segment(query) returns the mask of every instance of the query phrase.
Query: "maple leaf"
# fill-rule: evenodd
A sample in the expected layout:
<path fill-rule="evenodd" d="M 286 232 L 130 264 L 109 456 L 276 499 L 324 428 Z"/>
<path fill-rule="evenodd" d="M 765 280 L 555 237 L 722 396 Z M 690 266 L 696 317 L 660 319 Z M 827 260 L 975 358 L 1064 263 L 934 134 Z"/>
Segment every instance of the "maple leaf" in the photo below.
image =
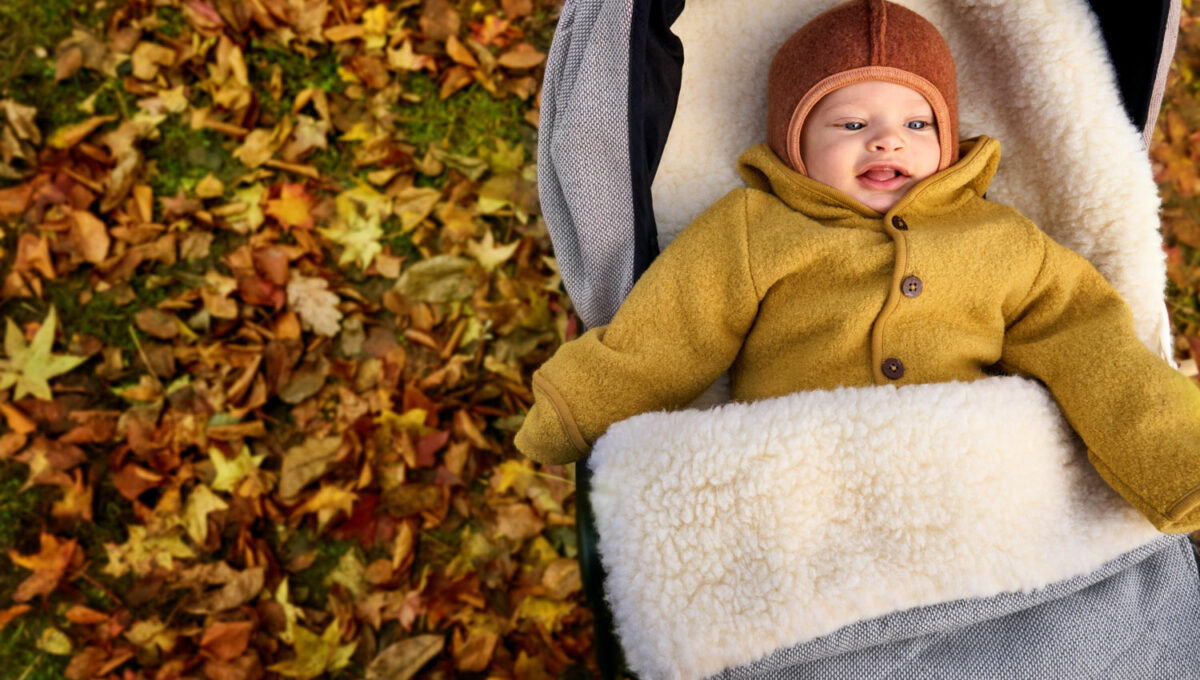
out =
<path fill-rule="evenodd" d="M 206 541 L 208 530 L 207 518 L 210 513 L 225 509 L 229 506 L 207 486 L 200 484 L 189 495 L 183 520 L 187 535 L 198 545 L 203 545 Z"/>
<path fill-rule="evenodd" d="M 25 602 L 38 595 L 48 595 L 57 587 L 71 561 L 77 544 L 74 539 L 61 541 L 54 535 L 43 532 L 40 538 L 40 549 L 38 553 L 24 556 L 10 550 L 8 554 L 14 564 L 33 571 L 31 575 L 19 585 L 12 597 L 15 602 Z"/>
<path fill-rule="evenodd" d="M 381 222 L 383 215 L 391 213 L 391 199 L 380 195 L 369 187 L 364 185 L 338 194 L 336 201 L 337 218 L 333 228 L 318 230 L 322 235 L 344 247 L 338 263 L 343 265 L 357 260 L 362 269 L 367 270 L 375 255 L 383 251 L 379 239 L 383 237 Z"/>
<path fill-rule="evenodd" d="M 304 185 L 300 183 L 286 183 L 281 185 L 279 198 L 269 200 L 267 204 L 266 213 L 274 217 L 286 228 L 290 229 L 295 227 L 310 228 L 314 225 L 311 212 L 314 199 L 304 191 Z"/>
<path fill-rule="evenodd" d="M 353 506 L 358 496 L 352 491 L 330 484 L 321 486 L 318 492 L 293 511 L 292 516 L 296 517 L 315 512 L 318 517 L 318 530 L 320 530 L 340 512 L 350 516 L 353 512 Z"/>
<path fill-rule="evenodd" d="M 56 309 L 52 307 L 30 343 L 26 343 L 24 336 L 11 318 L 6 319 L 7 324 L 4 342 L 7 359 L 0 361 L 0 391 L 15 386 L 12 400 L 17 400 L 28 394 L 42 400 L 51 401 L 53 396 L 48 380 L 72 370 L 87 358 L 68 355 L 54 355 L 51 351 L 57 324 Z"/>
<path fill-rule="evenodd" d="M 494 271 L 496 267 L 505 262 L 513 255 L 520 244 L 520 239 L 509 244 L 500 246 L 495 246 L 492 231 L 487 229 L 481 241 L 469 240 L 466 251 L 473 257 L 489 272 Z"/>
<path fill-rule="evenodd" d="M 304 328 L 326 337 L 332 337 L 338 333 L 343 313 L 338 309 L 339 297 L 328 289 L 328 281 L 320 277 L 305 277 L 293 271 L 287 285 L 288 306 L 298 315 Z"/>
<path fill-rule="evenodd" d="M 194 551 L 184 543 L 178 531 L 156 536 L 148 536 L 147 527 L 139 525 L 128 525 L 129 538 L 125 544 L 105 543 L 109 564 L 104 568 L 104 572 L 118 578 L 131 571 L 140 576 L 145 575 L 156 565 L 167 570 L 172 570 L 174 566 L 173 558 L 189 559 L 196 556 Z"/>
<path fill-rule="evenodd" d="M 211 484 L 212 490 L 231 492 L 245 478 L 260 466 L 266 455 L 251 456 L 249 446 L 243 445 L 237 456 L 230 461 L 220 450 L 210 446 L 209 455 L 216 472 L 215 477 Z"/>
<path fill-rule="evenodd" d="M 298 626 L 293 630 L 295 658 L 272 665 L 267 669 L 300 680 L 309 680 L 330 671 L 341 669 L 348 664 L 357 644 L 353 642 L 340 646 L 340 625 L 335 618 L 319 637 L 305 628 Z"/>

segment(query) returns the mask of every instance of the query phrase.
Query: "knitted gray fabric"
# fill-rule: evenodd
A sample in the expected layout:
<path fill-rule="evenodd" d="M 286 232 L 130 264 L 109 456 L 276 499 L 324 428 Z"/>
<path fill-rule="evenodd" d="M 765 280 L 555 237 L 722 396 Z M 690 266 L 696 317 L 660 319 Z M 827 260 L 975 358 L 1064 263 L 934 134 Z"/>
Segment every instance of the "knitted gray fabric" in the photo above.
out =
<path fill-rule="evenodd" d="M 1194 548 L 1184 536 L 1167 536 L 1116 558 L 1091 574 L 1055 583 L 1027 594 L 1009 593 L 987 598 L 963 600 L 905 611 L 850 625 L 824 637 L 778 651 L 757 662 L 724 671 L 716 677 L 726 680 L 840 679 L 937 680 L 987 679 L 1020 680 L 1059 678 L 1069 680 L 1170 680 L 1200 677 L 1200 590 Z"/>
<path fill-rule="evenodd" d="M 542 92 L 538 168 L 539 197 L 566 291 L 585 326 L 591 328 L 608 323 L 633 285 L 634 221 L 628 122 L 628 66 L 632 0 L 568 0 L 564 5 L 548 56 Z"/>

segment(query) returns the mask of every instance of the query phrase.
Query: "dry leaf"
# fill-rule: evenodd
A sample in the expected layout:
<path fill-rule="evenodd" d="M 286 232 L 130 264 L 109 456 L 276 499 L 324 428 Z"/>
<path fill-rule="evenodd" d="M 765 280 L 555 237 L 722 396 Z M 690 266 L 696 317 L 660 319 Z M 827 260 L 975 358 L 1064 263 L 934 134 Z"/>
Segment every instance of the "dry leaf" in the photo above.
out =
<path fill-rule="evenodd" d="M 373 659 L 366 671 L 366 680 L 409 680 L 429 661 L 436 657 L 444 647 L 444 637 L 440 635 L 418 635 L 397 642 L 384 649 Z"/>
<path fill-rule="evenodd" d="M 326 337 L 333 337 L 340 329 L 342 314 L 338 307 L 339 299 L 336 294 L 328 290 L 328 281 L 318 277 L 305 277 L 293 271 L 287 285 L 288 305 L 300 318 L 304 328 Z"/>
<path fill-rule="evenodd" d="M 75 553 L 76 539 L 60 541 L 56 536 L 43 532 L 40 539 L 40 552 L 30 555 L 22 555 L 10 550 L 8 554 L 13 563 L 33 572 L 17 588 L 11 599 L 17 602 L 25 602 L 38 595 L 48 595 L 53 592 L 64 575 Z"/>
<path fill-rule="evenodd" d="M 340 434 L 327 437 L 307 440 L 302 444 L 287 450 L 284 456 L 278 489 L 280 498 L 287 500 L 293 497 L 308 484 L 324 475 L 333 466 L 343 438 Z"/>

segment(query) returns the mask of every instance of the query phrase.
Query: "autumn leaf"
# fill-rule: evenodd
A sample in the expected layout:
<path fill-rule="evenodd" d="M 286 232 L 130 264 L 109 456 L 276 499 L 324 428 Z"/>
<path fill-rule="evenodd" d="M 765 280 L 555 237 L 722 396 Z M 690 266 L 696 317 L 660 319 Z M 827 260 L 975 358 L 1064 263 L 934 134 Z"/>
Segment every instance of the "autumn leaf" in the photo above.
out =
<path fill-rule="evenodd" d="M 198 545 L 203 545 L 207 539 L 208 529 L 208 515 L 214 512 L 228 509 L 228 505 L 207 486 L 200 484 L 195 487 L 189 495 L 184 516 L 184 526 L 189 537 Z"/>
<path fill-rule="evenodd" d="M 278 488 L 280 497 L 286 499 L 294 497 L 306 485 L 324 475 L 333 465 L 343 440 L 341 434 L 317 439 L 310 439 L 299 445 L 285 451 Z"/>
<path fill-rule="evenodd" d="M 382 650 L 372 661 L 366 671 L 367 680 L 408 680 L 428 662 L 441 652 L 445 643 L 444 637 L 440 635 L 417 635 L 397 642 Z"/>
<path fill-rule="evenodd" d="M 332 337 L 337 334 L 341 327 L 340 322 L 343 315 L 338 308 L 339 300 L 338 296 L 328 289 L 328 281 L 318 277 L 307 277 L 292 271 L 287 286 L 288 307 L 293 309 L 299 317 L 304 328 L 326 337 Z"/>
<path fill-rule="evenodd" d="M 215 468 L 215 476 L 211 484 L 212 490 L 219 491 L 232 492 L 242 480 L 252 473 L 257 470 L 266 456 L 262 454 L 253 457 L 248 446 L 242 446 L 237 455 L 232 459 L 227 458 L 220 450 L 214 447 L 209 448 L 209 458 Z"/>
<path fill-rule="evenodd" d="M 487 272 L 491 272 L 512 257 L 520 243 L 519 239 L 503 246 L 495 246 L 492 233 L 488 229 L 480 241 L 470 240 L 467 246 L 467 252 L 479 262 Z"/>
<path fill-rule="evenodd" d="M 146 526 L 133 524 L 128 526 L 129 539 L 123 544 L 103 543 L 109 560 L 103 572 L 118 578 L 132 571 L 139 576 L 147 573 L 156 566 L 169 571 L 175 567 L 174 558 L 187 559 L 195 557 L 195 551 L 184 543 L 180 534 L 175 531 L 160 535 L 149 535 Z"/>
<path fill-rule="evenodd" d="M 306 193 L 302 183 L 286 183 L 281 185 L 279 198 L 269 200 L 267 204 L 266 213 L 274 217 L 286 228 L 310 228 L 314 225 L 311 213 L 313 198 Z"/>
<path fill-rule="evenodd" d="M 364 184 L 338 194 L 336 201 L 337 218 L 332 228 L 317 230 L 325 237 L 341 245 L 344 249 L 339 259 L 339 265 L 357 261 L 360 267 L 365 270 L 369 266 L 375 255 L 383 251 L 379 239 L 383 237 L 381 223 L 383 216 L 391 213 L 391 201 Z"/>
<path fill-rule="evenodd" d="M 10 550 L 8 554 L 13 563 L 33 572 L 17 588 L 11 599 L 17 602 L 25 602 L 38 595 L 48 595 L 55 590 L 66 571 L 75 552 L 76 539 L 60 541 L 56 536 L 43 532 L 40 539 L 40 549 L 38 553 L 26 556 Z"/>
<path fill-rule="evenodd" d="M 28 394 L 40 399 L 49 401 L 54 398 L 49 383 L 50 379 L 68 372 L 85 361 L 86 357 L 52 354 L 52 347 L 57 326 L 56 310 L 52 307 L 34 336 L 32 342 L 26 343 L 24 336 L 11 318 L 6 319 L 7 324 L 4 344 L 7 357 L 0 361 L 0 391 L 15 386 L 12 397 L 15 401 Z"/>
<path fill-rule="evenodd" d="M 354 642 L 341 646 L 338 622 L 334 619 L 319 637 L 305 628 L 298 625 L 294 630 L 294 644 L 295 658 L 272 665 L 268 669 L 282 675 L 300 680 L 309 680 L 325 673 L 344 668 L 348 663 L 358 643 Z"/>

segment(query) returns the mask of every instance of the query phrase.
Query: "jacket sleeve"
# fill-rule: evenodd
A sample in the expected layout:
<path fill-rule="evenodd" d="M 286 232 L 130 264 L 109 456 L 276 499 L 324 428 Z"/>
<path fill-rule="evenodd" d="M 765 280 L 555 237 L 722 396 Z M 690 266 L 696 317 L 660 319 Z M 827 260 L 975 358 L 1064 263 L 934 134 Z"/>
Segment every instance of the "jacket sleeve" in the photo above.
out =
<path fill-rule="evenodd" d="M 1141 343 L 1134 332 L 1131 312 L 1123 300 L 1085 259 L 1040 233 L 1043 252 L 1042 265 L 1027 296 L 1006 319 L 1008 323 L 1001 362 L 1004 369 L 1038 378 L 1048 387 L 1072 427 L 1087 445 L 1089 459 L 1104 480 L 1165 534 L 1200 530 L 1200 389 Z"/>
<path fill-rule="evenodd" d="M 757 312 L 759 297 L 749 271 L 745 195 L 736 190 L 716 203 L 679 234 L 643 274 L 609 325 L 595 328 L 565 344 L 532 376 L 535 401 L 514 441 L 521 453 L 541 462 L 564 463 L 585 458 L 592 444 L 611 424 L 640 413 L 682 407 L 691 402 L 733 363 Z"/>

